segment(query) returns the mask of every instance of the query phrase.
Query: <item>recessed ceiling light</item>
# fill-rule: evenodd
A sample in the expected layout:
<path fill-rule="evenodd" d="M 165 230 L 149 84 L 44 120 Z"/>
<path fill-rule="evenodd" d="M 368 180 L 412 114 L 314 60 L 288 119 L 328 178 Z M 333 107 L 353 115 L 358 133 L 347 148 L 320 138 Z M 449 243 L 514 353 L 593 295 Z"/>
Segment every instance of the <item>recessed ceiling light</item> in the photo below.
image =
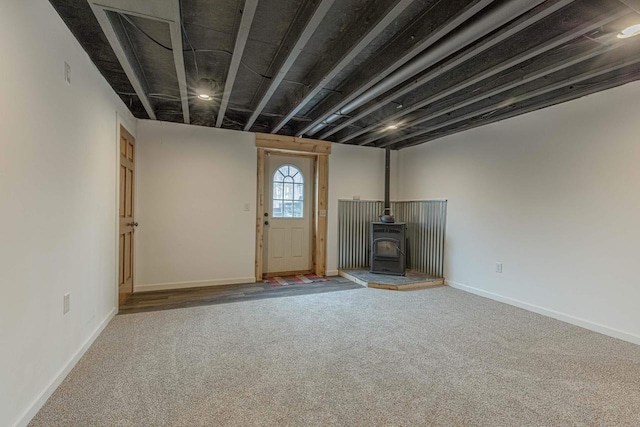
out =
<path fill-rule="evenodd" d="M 620 32 L 617 36 L 617 38 L 622 39 L 624 39 L 640 35 L 640 24 L 637 24 L 626 28 Z"/>
<path fill-rule="evenodd" d="M 396 130 L 398 129 L 398 125 L 390 125 L 385 128 L 387 130 Z"/>
<path fill-rule="evenodd" d="M 213 80 L 205 79 L 199 79 L 198 86 L 196 91 L 198 98 L 202 100 L 209 101 L 213 99 L 212 96 L 215 90 L 215 84 Z"/>

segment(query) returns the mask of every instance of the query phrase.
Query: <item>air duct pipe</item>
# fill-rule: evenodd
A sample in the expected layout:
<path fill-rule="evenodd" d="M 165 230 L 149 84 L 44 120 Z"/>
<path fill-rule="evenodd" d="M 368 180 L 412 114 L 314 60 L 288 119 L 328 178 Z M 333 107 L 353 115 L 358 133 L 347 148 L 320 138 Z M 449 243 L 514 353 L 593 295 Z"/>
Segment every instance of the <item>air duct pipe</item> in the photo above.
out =
<path fill-rule="evenodd" d="M 343 107 L 337 112 L 331 115 L 306 134 L 312 136 L 327 125 L 361 106 L 442 60 L 511 21 L 526 12 L 544 2 L 546 0 L 508 0 L 491 12 L 481 17 L 462 29 L 421 53 L 409 63 L 395 71 L 382 81 Z"/>

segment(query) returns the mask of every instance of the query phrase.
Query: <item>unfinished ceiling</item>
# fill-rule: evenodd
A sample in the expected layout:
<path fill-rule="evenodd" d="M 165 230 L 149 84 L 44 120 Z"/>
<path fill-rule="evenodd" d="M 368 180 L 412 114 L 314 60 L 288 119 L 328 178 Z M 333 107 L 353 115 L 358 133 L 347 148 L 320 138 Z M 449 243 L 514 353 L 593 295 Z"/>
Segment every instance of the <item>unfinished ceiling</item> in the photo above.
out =
<path fill-rule="evenodd" d="M 640 22 L 640 0 L 183 0 L 50 0 L 102 73 L 136 117 L 232 129 L 312 137 L 341 143 L 401 149 L 640 79 L 640 38 L 617 39 L 618 32 Z M 213 82 L 212 101 L 204 101 L 196 95 L 202 78 Z"/>

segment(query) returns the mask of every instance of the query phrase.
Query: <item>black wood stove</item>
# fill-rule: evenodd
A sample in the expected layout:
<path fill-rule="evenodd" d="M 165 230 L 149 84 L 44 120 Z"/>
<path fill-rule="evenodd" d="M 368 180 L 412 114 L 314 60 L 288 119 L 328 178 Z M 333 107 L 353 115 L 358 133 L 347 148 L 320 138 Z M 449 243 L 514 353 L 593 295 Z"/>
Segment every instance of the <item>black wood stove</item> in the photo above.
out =
<path fill-rule="evenodd" d="M 371 249 L 370 272 L 375 273 L 394 275 L 404 275 L 406 268 L 406 223 L 391 223 L 375 222 L 371 224 Z"/>

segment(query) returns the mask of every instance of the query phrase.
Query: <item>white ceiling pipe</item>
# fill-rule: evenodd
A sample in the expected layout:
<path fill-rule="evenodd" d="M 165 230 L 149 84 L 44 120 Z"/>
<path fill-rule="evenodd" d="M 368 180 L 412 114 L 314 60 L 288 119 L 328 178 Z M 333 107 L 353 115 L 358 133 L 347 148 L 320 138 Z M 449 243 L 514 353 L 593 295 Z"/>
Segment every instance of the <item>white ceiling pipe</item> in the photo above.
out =
<path fill-rule="evenodd" d="M 419 55 L 413 60 L 390 75 L 385 79 L 329 117 L 307 133 L 311 136 L 327 125 L 361 106 L 442 60 L 461 49 L 483 37 L 545 1 L 546 0 L 510 0 L 491 13 L 485 15 Z"/>

